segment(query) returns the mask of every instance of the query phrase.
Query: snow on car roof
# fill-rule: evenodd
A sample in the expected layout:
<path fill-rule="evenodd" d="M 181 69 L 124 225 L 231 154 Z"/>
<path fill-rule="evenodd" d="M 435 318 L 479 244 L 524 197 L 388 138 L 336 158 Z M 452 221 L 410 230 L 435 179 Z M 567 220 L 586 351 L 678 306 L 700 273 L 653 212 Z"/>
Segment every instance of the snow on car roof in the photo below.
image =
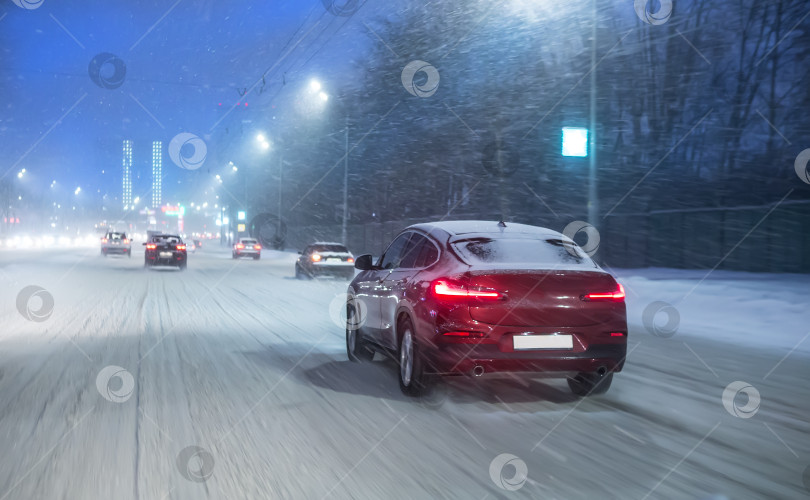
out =
<path fill-rule="evenodd" d="M 437 230 L 441 230 L 445 232 L 449 235 L 458 235 L 474 233 L 479 234 L 492 234 L 533 235 L 543 237 L 550 236 L 569 239 L 557 231 L 541 227 L 509 222 L 505 222 L 505 227 L 500 225 L 499 221 L 490 221 L 470 220 L 468 221 L 443 221 L 417 224 L 409 227 L 409 229 L 420 229 L 426 232 L 431 233 Z"/>
<path fill-rule="evenodd" d="M 313 242 L 315 243 L 311 243 L 310 246 L 317 245 L 331 245 L 346 246 L 342 244 L 344 243 L 336 242 Z"/>

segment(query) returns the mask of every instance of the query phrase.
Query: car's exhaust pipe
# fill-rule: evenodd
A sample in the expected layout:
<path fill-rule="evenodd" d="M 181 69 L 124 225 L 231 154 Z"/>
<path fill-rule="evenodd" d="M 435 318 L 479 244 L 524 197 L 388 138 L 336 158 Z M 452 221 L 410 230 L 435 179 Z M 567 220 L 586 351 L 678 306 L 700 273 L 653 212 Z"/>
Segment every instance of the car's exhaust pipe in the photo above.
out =
<path fill-rule="evenodd" d="M 596 373 L 601 377 L 605 376 L 607 373 L 607 368 L 604 366 L 599 366 L 601 367 L 597 368 Z"/>
<path fill-rule="evenodd" d="M 483 375 L 485 371 L 485 368 L 481 365 L 477 365 L 473 368 L 472 372 L 474 376 L 479 377 Z"/>

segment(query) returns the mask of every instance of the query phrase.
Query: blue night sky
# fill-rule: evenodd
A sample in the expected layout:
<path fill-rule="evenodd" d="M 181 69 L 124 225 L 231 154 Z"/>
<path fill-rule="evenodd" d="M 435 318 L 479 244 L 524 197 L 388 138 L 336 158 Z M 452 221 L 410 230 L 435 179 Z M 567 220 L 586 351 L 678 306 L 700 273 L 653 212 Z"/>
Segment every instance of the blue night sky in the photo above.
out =
<path fill-rule="evenodd" d="M 22 10 L 10 0 L 0 2 L 0 90 L 4 96 L 0 122 L 0 174 L 10 179 L 22 168 L 26 168 L 24 191 L 44 195 L 54 179 L 58 189 L 71 193 L 79 185 L 87 195 L 121 197 L 121 140 L 134 140 L 135 176 L 133 195 L 146 196 L 150 187 L 151 140 L 164 141 L 164 201 L 191 201 L 195 195 L 186 192 L 194 182 L 188 176 L 203 173 L 176 169 L 167 154 L 170 139 L 180 132 L 191 132 L 205 139 L 209 148 L 205 169 L 218 168 L 232 159 L 216 151 L 223 135 L 239 132 L 254 137 L 256 129 L 269 132 L 291 103 L 290 93 L 314 76 L 339 88 L 347 81 L 344 74 L 369 43 L 358 15 L 344 25 L 346 18 L 330 15 L 319 0 L 270 2 L 236 1 L 222 2 L 181 0 L 175 3 L 149 1 L 125 2 L 89 1 L 77 6 L 49 0 L 34 10 Z M 88 66 L 96 54 L 112 53 L 126 63 L 125 82 L 117 89 L 102 89 L 88 76 Z M 262 83 L 243 99 L 237 89 L 251 87 L 273 65 L 262 91 Z M 374 16 L 373 10 L 364 5 L 362 16 Z M 281 56 L 302 39 L 300 43 L 279 63 Z"/>

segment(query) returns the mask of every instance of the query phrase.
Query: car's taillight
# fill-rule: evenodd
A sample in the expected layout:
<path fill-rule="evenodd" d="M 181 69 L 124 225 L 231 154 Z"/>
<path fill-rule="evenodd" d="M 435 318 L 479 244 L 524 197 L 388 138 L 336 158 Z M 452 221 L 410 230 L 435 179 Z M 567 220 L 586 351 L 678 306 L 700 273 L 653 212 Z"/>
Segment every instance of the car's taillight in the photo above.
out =
<path fill-rule="evenodd" d="M 129 240 L 128 239 L 124 239 L 123 242 L 125 244 L 129 244 Z"/>
<path fill-rule="evenodd" d="M 617 283 L 617 289 L 611 292 L 591 293 L 580 296 L 583 301 L 604 301 L 621 302 L 625 300 L 625 293 L 624 289 L 622 285 Z"/>
<path fill-rule="evenodd" d="M 322 256 L 318 254 L 314 254 L 311 256 L 311 260 L 314 262 L 318 262 L 322 260 Z"/>
<path fill-rule="evenodd" d="M 241 249 L 240 250 L 245 248 L 244 244 L 237 244 L 236 247 L 237 249 Z"/>
<path fill-rule="evenodd" d="M 254 249 L 257 250 L 261 250 L 262 246 L 261 248 L 261 245 L 254 245 Z"/>
<path fill-rule="evenodd" d="M 107 238 L 102 238 L 101 241 L 102 243 L 106 243 L 108 242 Z"/>
<path fill-rule="evenodd" d="M 155 244 L 148 244 L 147 243 L 146 248 L 149 249 L 153 250 L 157 248 L 157 245 Z"/>
<path fill-rule="evenodd" d="M 468 286 L 464 284 L 457 283 L 444 279 L 437 279 L 431 285 L 431 289 L 434 296 L 442 299 L 465 298 L 485 299 L 496 300 L 501 298 L 502 294 L 495 290 L 488 288 L 477 286 Z"/>
<path fill-rule="evenodd" d="M 180 245 L 176 245 L 176 249 L 179 250 L 186 250 L 186 245 L 184 244 L 178 244 Z"/>
<path fill-rule="evenodd" d="M 472 332 L 456 331 L 451 332 L 447 332 L 442 334 L 445 336 L 452 337 L 475 338 L 479 338 L 484 336 L 484 334 L 480 332 Z"/>
<path fill-rule="evenodd" d="M 347 262 L 352 263 L 354 262 L 354 258 L 350 257 L 347 260 Z"/>

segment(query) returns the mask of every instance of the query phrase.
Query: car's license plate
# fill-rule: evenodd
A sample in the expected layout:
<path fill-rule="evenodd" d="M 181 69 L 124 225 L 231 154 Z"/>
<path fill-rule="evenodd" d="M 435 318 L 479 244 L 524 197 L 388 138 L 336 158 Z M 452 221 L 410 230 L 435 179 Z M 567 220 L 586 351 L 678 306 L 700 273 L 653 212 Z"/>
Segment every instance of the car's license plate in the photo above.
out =
<path fill-rule="evenodd" d="M 172 256 L 172 252 L 160 252 L 160 257 L 167 258 L 173 257 Z"/>
<path fill-rule="evenodd" d="M 573 337 L 570 335 L 515 335 L 513 338 L 513 348 L 516 350 L 541 349 L 569 349 L 573 348 Z"/>
<path fill-rule="evenodd" d="M 328 262 L 342 262 L 342 259 L 340 258 L 329 258 L 325 260 Z"/>

